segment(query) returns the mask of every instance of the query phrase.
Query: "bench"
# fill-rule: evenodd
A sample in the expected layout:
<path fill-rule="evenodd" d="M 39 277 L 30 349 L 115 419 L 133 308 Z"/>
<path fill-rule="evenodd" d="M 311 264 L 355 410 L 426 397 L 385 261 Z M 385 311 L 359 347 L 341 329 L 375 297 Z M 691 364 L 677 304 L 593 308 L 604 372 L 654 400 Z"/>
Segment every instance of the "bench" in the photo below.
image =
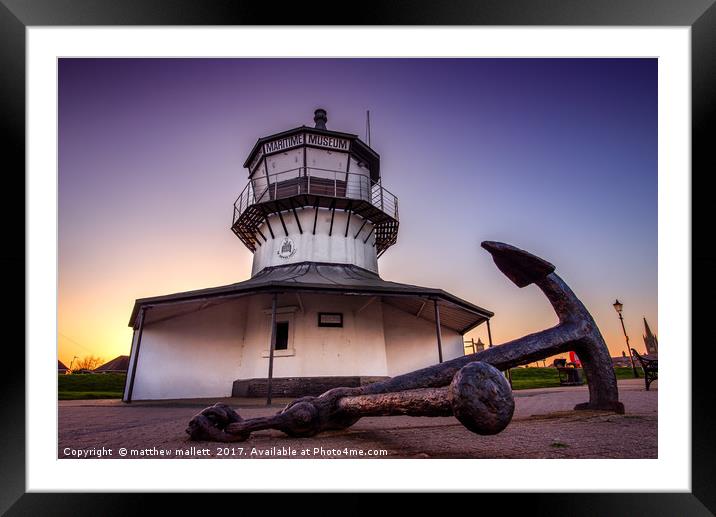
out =
<path fill-rule="evenodd" d="M 583 370 L 581 368 L 569 367 L 562 367 L 558 366 L 557 369 L 558 372 L 560 385 L 565 386 L 578 386 L 584 384 L 584 379 L 582 374 Z"/>
<path fill-rule="evenodd" d="M 644 372 L 645 378 L 645 383 L 646 391 L 649 391 L 650 385 L 654 380 L 657 380 L 658 376 L 658 359 L 651 359 L 641 355 L 634 349 L 632 348 L 632 352 L 639 361 Z"/>

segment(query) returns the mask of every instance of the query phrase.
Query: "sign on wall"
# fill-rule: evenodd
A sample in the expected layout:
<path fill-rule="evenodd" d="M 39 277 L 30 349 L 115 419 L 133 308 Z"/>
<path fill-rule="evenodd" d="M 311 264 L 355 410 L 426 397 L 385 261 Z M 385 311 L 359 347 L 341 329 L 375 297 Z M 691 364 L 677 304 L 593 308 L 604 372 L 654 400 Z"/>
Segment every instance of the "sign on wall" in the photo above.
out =
<path fill-rule="evenodd" d="M 330 313 L 318 312 L 318 327 L 343 327 L 343 313 Z"/>
<path fill-rule="evenodd" d="M 304 144 L 304 134 L 300 134 L 294 135 L 287 137 L 267 142 L 263 145 L 264 152 L 268 154 L 293 148 Z"/>
<path fill-rule="evenodd" d="M 307 139 L 306 140 L 309 145 L 348 152 L 349 146 L 349 140 L 325 135 L 307 134 Z"/>
<path fill-rule="evenodd" d="M 327 135 L 322 135 L 310 133 L 300 133 L 298 134 L 289 136 L 264 143 L 263 146 L 252 163 L 252 165 L 258 162 L 262 154 L 269 154 L 288 150 L 305 144 L 322 148 L 341 151 L 348 152 L 350 145 L 350 140 Z"/>

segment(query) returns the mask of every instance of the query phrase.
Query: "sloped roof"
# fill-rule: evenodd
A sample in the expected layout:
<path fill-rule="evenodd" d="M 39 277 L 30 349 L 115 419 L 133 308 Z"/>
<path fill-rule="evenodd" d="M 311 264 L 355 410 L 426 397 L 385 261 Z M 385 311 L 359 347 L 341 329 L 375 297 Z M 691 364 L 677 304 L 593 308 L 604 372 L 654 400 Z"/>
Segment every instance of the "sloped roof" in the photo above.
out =
<path fill-rule="evenodd" d="M 222 297 L 229 297 L 272 292 L 311 292 L 356 295 L 379 295 L 387 302 L 412 313 L 421 314 L 423 318 L 434 321 L 433 310 L 430 308 L 423 310 L 424 301 L 435 299 L 439 301 L 442 324 L 463 333 L 492 317 L 494 313 L 464 300 L 441 289 L 432 288 L 387 281 L 375 273 L 351 264 L 334 264 L 310 262 L 303 262 L 284 266 L 267 267 L 248 280 L 223 286 L 140 299 L 136 299 L 128 326 L 135 326 L 140 308 L 151 306 Z"/>
<path fill-rule="evenodd" d="M 68 368 L 62 362 L 58 360 L 58 370 L 67 370 Z"/>
<path fill-rule="evenodd" d="M 107 371 L 127 371 L 129 363 L 129 356 L 124 355 L 120 355 L 112 360 L 94 369 L 94 371 L 98 372 Z"/>

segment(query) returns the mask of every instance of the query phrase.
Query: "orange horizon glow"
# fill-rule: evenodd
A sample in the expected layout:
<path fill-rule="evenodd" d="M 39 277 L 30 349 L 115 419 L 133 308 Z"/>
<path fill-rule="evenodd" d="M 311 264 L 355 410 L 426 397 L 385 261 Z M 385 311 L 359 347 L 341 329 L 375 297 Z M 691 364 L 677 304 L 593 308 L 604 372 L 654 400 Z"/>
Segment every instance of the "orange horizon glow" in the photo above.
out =
<path fill-rule="evenodd" d="M 61 284 L 58 308 L 58 359 L 69 367 L 74 357 L 98 356 L 106 363 L 120 355 L 129 355 L 133 332 L 128 323 L 135 299 L 233 283 L 250 278 L 251 256 L 236 240 L 237 254 L 244 254 L 243 260 L 219 262 L 223 269 L 219 271 L 215 259 L 208 263 L 191 262 L 191 267 L 162 267 L 153 272 L 150 267 L 135 271 L 116 269 L 111 276 L 114 281 L 105 285 L 87 286 L 81 289 L 64 289 Z M 485 292 L 478 299 L 462 293 L 463 298 L 494 311 L 491 327 L 494 346 L 555 325 L 557 320 L 549 305 L 539 291 L 534 286 L 521 290 L 514 287 L 512 295 L 498 305 L 506 307 L 499 312 Z M 619 357 L 628 349 L 617 314 L 608 299 L 599 309 L 588 306 L 606 342 L 612 357 Z M 624 317 L 631 347 L 640 352 L 644 349 L 642 315 L 633 313 L 625 301 Z M 517 313 L 510 314 L 509 307 L 519 301 L 527 289 L 534 291 L 529 293 L 535 304 L 532 311 L 525 310 L 526 300 L 521 300 L 520 321 L 516 323 Z M 483 324 L 465 334 L 465 340 L 482 340 L 487 347 L 489 343 L 486 326 Z M 382 274 L 385 279 L 417 284 L 419 276 L 411 278 L 406 274 L 399 279 Z M 646 317 L 652 331 L 658 337 L 658 323 L 656 318 Z M 494 272 L 496 277 L 502 276 L 495 267 Z M 103 303 L 96 303 L 95 299 L 101 299 Z M 507 284 L 507 292 L 513 286 Z M 238 271 L 232 275 L 233 267 Z"/>

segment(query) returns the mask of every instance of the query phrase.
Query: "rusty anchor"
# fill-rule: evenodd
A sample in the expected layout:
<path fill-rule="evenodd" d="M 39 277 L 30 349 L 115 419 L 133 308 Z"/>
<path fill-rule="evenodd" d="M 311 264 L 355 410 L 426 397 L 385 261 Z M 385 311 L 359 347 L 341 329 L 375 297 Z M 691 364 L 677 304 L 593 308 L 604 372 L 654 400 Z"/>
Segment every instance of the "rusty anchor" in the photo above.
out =
<path fill-rule="evenodd" d="M 350 426 L 362 417 L 399 415 L 420 416 L 455 416 L 465 427 L 478 434 L 486 435 L 499 433 L 509 424 L 515 408 L 510 385 L 500 371 L 486 363 L 475 361 L 461 368 L 447 387 L 433 388 L 421 388 L 390 393 L 370 394 L 346 394 L 341 387 L 325 393 L 319 397 L 306 397 L 295 400 L 280 412 L 269 417 L 243 419 L 226 404 L 217 404 L 206 409 L 192 419 L 187 430 L 192 439 L 229 442 L 246 440 L 252 432 L 267 429 L 276 429 L 295 437 L 313 436 L 321 431 L 343 429 Z"/>
<path fill-rule="evenodd" d="M 589 401 L 575 406 L 576 410 L 592 409 L 624 413 L 624 405 L 619 401 L 616 379 L 608 349 L 590 313 L 563 280 L 554 273 L 555 268 L 551 263 L 516 247 L 500 242 L 486 241 L 481 244 L 492 256 L 497 268 L 519 287 L 534 284 L 543 291 L 559 318 L 557 326 L 485 350 L 358 388 L 334 388 L 317 397 L 304 397 L 294 400 L 278 413 L 269 417 L 244 419 L 226 404 L 216 404 L 203 410 L 190 421 L 186 430 L 191 439 L 230 442 L 247 440 L 252 432 L 265 429 L 276 429 L 294 437 L 307 437 L 329 430 L 346 429 L 365 416 L 409 415 L 414 416 L 455 416 L 466 428 L 478 434 L 486 435 L 499 433 L 510 423 L 515 408 L 510 386 L 500 371 L 572 350 L 579 355 L 588 381 Z"/>

